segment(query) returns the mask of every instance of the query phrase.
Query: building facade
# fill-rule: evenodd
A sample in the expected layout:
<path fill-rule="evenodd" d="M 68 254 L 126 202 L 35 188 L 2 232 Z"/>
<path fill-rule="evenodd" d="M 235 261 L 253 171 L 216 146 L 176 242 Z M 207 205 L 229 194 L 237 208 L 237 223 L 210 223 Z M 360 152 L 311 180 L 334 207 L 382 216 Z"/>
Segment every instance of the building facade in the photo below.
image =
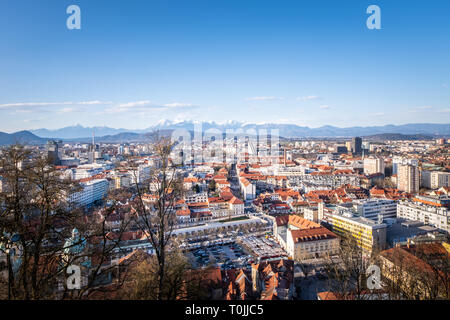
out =
<path fill-rule="evenodd" d="M 380 173 L 384 174 L 385 172 L 385 164 L 383 159 L 381 158 L 368 158 L 364 159 L 364 174 L 369 175 Z"/>
<path fill-rule="evenodd" d="M 421 222 L 425 224 L 433 226 L 449 233 L 450 217 L 449 211 L 450 203 L 450 199 L 448 196 L 434 197 L 417 196 L 411 200 L 405 200 L 398 203 L 397 210 L 397 217 Z"/>
<path fill-rule="evenodd" d="M 371 252 L 375 250 L 385 249 L 386 245 L 386 233 L 387 225 L 382 223 L 381 224 L 369 219 L 361 217 L 357 217 L 350 215 L 332 214 L 330 217 L 330 222 L 332 227 L 332 231 L 341 236 L 347 238 L 354 240 L 358 246 L 367 252 Z"/>
<path fill-rule="evenodd" d="M 414 194 L 419 192 L 420 183 L 419 170 L 417 166 L 406 164 L 408 165 L 398 165 L 398 169 L 397 188 L 401 191 Z"/>

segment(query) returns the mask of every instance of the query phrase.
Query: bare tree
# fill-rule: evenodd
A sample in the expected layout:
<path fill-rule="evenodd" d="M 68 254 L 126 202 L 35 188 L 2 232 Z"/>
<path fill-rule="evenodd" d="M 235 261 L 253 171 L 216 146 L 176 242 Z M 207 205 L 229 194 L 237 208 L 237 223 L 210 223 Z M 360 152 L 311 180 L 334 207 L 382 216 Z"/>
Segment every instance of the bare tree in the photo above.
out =
<path fill-rule="evenodd" d="M 183 187 L 181 177 L 177 176 L 176 171 L 177 166 L 171 160 L 170 156 L 174 146 L 169 137 L 163 137 L 156 133 L 153 136 L 153 149 L 154 153 L 157 158 L 159 165 L 153 167 L 149 179 L 140 183 L 135 179 L 136 205 L 135 209 L 137 213 L 136 223 L 139 227 L 146 235 L 155 253 L 157 266 L 156 289 L 156 299 L 161 300 L 165 298 L 165 289 L 167 273 L 167 264 L 166 257 L 171 248 L 171 238 L 173 229 L 176 222 L 175 211 L 175 207 L 178 200 L 182 197 L 183 191 Z M 153 200 L 149 203 L 144 200 L 146 193 L 151 193 Z"/>
<path fill-rule="evenodd" d="M 75 183 L 61 176 L 60 172 L 49 165 L 46 158 L 38 154 L 33 154 L 20 145 L 16 145 L 7 149 L 2 159 L 4 190 L 1 194 L 1 211 L 0 228 L 2 236 L 2 242 L 14 248 L 16 259 L 16 271 L 14 275 L 9 274 L 9 284 L 12 289 L 12 297 L 22 299 L 40 299 L 54 296 L 54 286 L 60 271 L 59 258 L 62 249 L 61 245 L 67 235 L 66 231 L 68 225 L 74 225 L 79 217 L 76 212 L 71 211 L 65 200 L 67 194 L 74 191 L 77 187 Z"/>
<path fill-rule="evenodd" d="M 81 187 L 78 183 L 63 176 L 61 171 L 49 164 L 46 157 L 38 153 L 33 153 L 18 144 L 6 149 L 1 161 L 3 179 L 2 184 L 3 189 L 0 195 L 0 251 L 7 253 L 9 298 L 16 299 L 52 299 L 85 297 L 98 283 L 97 279 L 108 269 L 104 267 L 110 262 L 120 243 L 121 234 L 127 225 L 115 229 L 115 238 L 111 237 L 111 230 L 106 225 L 106 220 L 99 220 L 92 216 L 84 214 L 83 210 L 76 209 L 67 199 L 71 193 L 79 191 Z M 67 289 L 64 285 L 68 266 L 77 265 L 87 261 L 91 262 L 85 266 L 89 279 L 86 286 L 81 290 L 67 294 Z M 108 209 L 111 214 L 114 210 L 113 206 Z M 62 282 L 65 289 L 60 289 Z"/>
<path fill-rule="evenodd" d="M 449 299 L 449 281 L 450 261 L 448 252 L 443 247 L 438 244 L 421 244 L 408 247 L 398 247 L 385 251 L 381 253 L 383 270 L 383 276 L 385 277 L 386 289 L 391 299 L 425 299 L 429 300 L 444 299 Z"/>
<path fill-rule="evenodd" d="M 349 238 L 342 241 L 338 254 L 334 257 L 329 256 L 325 258 L 324 269 L 328 276 L 330 291 L 332 291 L 343 299 L 347 299 L 350 298 L 359 300 L 364 298 L 367 295 L 363 294 L 367 291 L 366 282 L 367 271 L 370 261 L 361 248 L 357 244 L 355 240 Z"/>

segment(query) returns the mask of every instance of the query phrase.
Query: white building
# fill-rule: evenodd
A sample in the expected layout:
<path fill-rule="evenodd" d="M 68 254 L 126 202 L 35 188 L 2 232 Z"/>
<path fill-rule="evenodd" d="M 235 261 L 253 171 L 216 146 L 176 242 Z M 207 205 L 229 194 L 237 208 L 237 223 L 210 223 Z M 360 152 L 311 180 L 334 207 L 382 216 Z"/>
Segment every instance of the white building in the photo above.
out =
<path fill-rule="evenodd" d="M 80 165 L 76 168 L 72 169 L 72 179 L 74 180 L 78 180 L 88 178 L 101 173 L 106 170 L 109 169 L 109 166 L 102 164 L 98 164 L 94 163 L 92 164 Z"/>
<path fill-rule="evenodd" d="M 104 179 L 95 179 L 89 181 L 80 183 L 82 190 L 71 194 L 68 198 L 68 202 L 73 206 L 77 207 L 81 207 L 89 205 L 97 201 L 102 199 L 107 193 L 109 188 L 109 184 L 108 180 Z"/>
<path fill-rule="evenodd" d="M 214 174 L 214 168 L 211 166 L 205 165 L 202 165 L 194 167 L 194 172 L 199 173 L 210 174 Z"/>
<path fill-rule="evenodd" d="M 318 207 L 306 207 L 303 212 L 304 216 L 305 219 L 316 222 L 319 222 L 319 218 L 318 214 L 319 212 Z"/>
<path fill-rule="evenodd" d="M 241 191 L 244 196 L 244 200 L 251 200 L 255 199 L 256 195 L 256 186 L 248 181 L 246 178 L 242 177 L 238 180 L 240 181 L 240 185 Z"/>
<path fill-rule="evenodd" d="M 364 165 L 364 174 L 369 175 L 380 173 L 384 174 L 385 172 L 385 164 L 383 159 L 381 158 L 366 158 L 365 157 L 363 167 Z"/>
<path fill-rule="evenodd" d="M 397 208 L 397 217 L 421 222 L 425 224 L 430 225 L 445 231 L 450 232 L 450 215 L 449 211 L 450 203 L 450 199 L 448 196 L 434 197 L 418 196 L 411 200 L 405 200 L 398 203 Z"/>
<path fill-rule="evenodd" d="M 398 169 L 399 165 L 410 165 L 415 166 L 417 167 L 419 163 L 417 159 L 409 159 L 397 156 L 394 156 L 392 162 L 393 174 L 398 174 Z"/>
<path fill-rule="evenodd" d="M 206 192 L 197 193 L 191 192 L 189 192 L 185 194 L 185 202 L 188 203 L 204 203 L 208 202 L 208 193 Z"/>
<path fill-rule="evenodd" d="M 336 254 L 339 250 L 339 239 L 335 234 L 319 224 L 295 215 L 287 215 L 274 218 L 273 231 L 279 243 L 287 252 L 292 259 L 297 260 L 305 259 Z"/>
<path fill-rule="evenodd" d="M 448 172 L 436 171 L 428 171 L 424 170 L 420 172 L 421 176 L 421 186 L 422 186 L 428 189 L 438 189 L 442 187 L 446 187 L 450 186 L 450 173 Z"/>
<path fill-rule="evenodd" d="M 448 172 L 433 171 L 430 175 L 430 180 L 431 189 L 438 189 L 442 187 L 449 187 L 450 185 L 450 173 Z"/>
<path fill-rule="evenodd" d="M 395 201 L 388 199 L 362 199 L 360 200 L 355 200 L 353 203 L 354 208 L 358 215 L 375 221 L 382 221 L 388 218 L 397 218 L 397 205 Z"/>
<path fill-rule="evenodd" d="M 130 176 L 133 184 L 140 183 L 142 183 L 150 179 L 150 171 L 151 167 L 147 165 L 139 165 L 137 168 L 137 169 L 130 170 Z"/>

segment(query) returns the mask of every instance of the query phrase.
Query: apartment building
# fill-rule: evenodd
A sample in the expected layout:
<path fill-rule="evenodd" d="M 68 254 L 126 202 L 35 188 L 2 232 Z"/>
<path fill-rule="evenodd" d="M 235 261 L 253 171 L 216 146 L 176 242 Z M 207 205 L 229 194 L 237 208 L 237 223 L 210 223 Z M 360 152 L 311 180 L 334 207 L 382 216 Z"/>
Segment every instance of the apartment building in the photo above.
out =
<path fill-rule="evenodd" d="M 358 246 L 367 252 L 371 252 L 378 249 L 384 249 L 386 246 L 386 233 L 387 225 L 383 223 L 379 223 L 367 218 L 356 216 L 349 211 L 348 212 L 338 213 L 334 213 L 329 216 L 329 220 L 333 232 L 345 238 L 349 238 L 354 240 Z"/>
<path fill-rule="evenodd" d="M 185 194 L 184 198 L 186 203 L 203 203 L 208 202 L 208 193 L 206 192 L 194 193 L 196 192 L 189 192 Z"/>
<path fill-rule="evenodd" d="M 432 171 L 426 170 L 421 170 L 420 173 L 420 187 L 431 189 L 431 175 Z"/>
<path fill-rule="evenodd" d="M 450 215 L 449 211 L 450 205 L 450 198 L 446 195 L 432 197 L 430 196 L 417 196 L 413 199 L 400 201 L 397 206 L 397 217 L 421 222 L 425 224 L 433 226 L 447 232 L 447 234 L 450 230 Z"/>
<path fill-rule="evenodd" d="M 319 222 L 319 212 L 318 207 L 305 207 L 303 210 L 303 215 L 305 219 L 315 222 Z"/>
<path fill-rule="evenodd" d="M 421 186 L 428 189 L 438 189 L 442 187 L 449 187 L 450 185 L 450 173 L 448 172 L 436 171 L 431 171 L 423 170 L 419 173 L 421 173 Z"/>
<path fill-rule="evenodd" d="M 380 173 L 383 174 L 385 173 L 385 164 L 383 158 L 366 158 L 363 165 L 364 167 L 364 174 L 369 175 Z"/>
<path fill-rule="evenodd" d="M 431 189 L 438 189 L 442 187 L 449 187 L 450 185 L 450 173 L 448 172 L 433 171 L 430 175 L 430 181 Z"/>
<path fill-rule="evenodd" d="M 399 165 L 398 168 L 397 188 L 401 191 L 406 191 L 404 192 L 415 194 L 413 193 L 418 193 L 420 185 L 419 170 L 417 166 L 406 164 L 408 165 Z"/>
<path fill-rule="evenodd" d="M 417 159 L 409 159 L 397 156 L 394 156 L 392 162 L 392 170 L 393 170 L 392 174 L 398 174 L 398 169 L 400 165 L 409 165 L 416 166 L 416 168 L 419 164 Z"/>
<path fill-rule="evenodd" d="M 151 167 L 147 165 L 140 165 L 135 169 L 129 170 L 131 179 L 133 184 L 139 183 L 143 183 L 150 179 Z"/>
<path fill-rule="evenodd" d="M 95 179 L 84 182 L 80 182 L 82 190 L 71 194 L 68 197 L 68 201 L 72 206 L 79 207 L 87 206 L 92 204 L 96 201 L 101 200 L 107 194 L 109 187 L 109 183 L 107 179 Z"/>
<path fill-rule="evenodd" d="M 370 219 L 374 221 L 382 221 L 388 218 L 397 218 L 397 204 L 395 201 L 388 199 L 375 199 L 368 199 L 354 200 L 353 205 L 355 211 L 359 216 Z"/>
<path fill-rule="evenodd" d="M 131 183 L 131 177 L 127 174 L 120 174 L 113 177 L 114 185 L 115 189 L 125 188 L 130 187 Z"/>

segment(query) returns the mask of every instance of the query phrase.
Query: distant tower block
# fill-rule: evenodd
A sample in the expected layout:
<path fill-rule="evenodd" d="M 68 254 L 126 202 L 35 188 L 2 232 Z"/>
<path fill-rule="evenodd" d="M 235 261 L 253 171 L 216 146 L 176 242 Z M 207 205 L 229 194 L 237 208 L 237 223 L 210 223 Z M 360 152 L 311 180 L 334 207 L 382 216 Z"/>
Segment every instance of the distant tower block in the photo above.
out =
<path fill-rule="evenodd" d="M 57 142 L 53 140 L 49 140 L 47 143 L 47 155 L 49 163 L 50 163 L 54 165 L 59 165 L 60 163 L 58 147 L 58 143 Z"/>

